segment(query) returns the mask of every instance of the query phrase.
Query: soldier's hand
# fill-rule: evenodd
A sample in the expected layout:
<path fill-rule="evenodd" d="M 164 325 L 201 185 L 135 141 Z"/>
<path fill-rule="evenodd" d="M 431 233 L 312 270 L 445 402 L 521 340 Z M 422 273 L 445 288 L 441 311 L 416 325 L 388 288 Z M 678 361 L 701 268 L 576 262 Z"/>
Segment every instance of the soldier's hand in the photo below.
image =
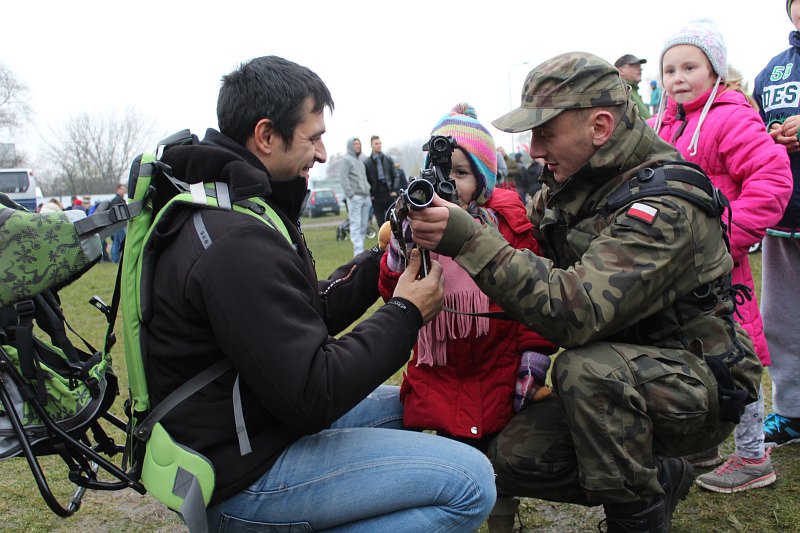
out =
<path fill-rule="evenodd" d="M 448 223 L 449 217 L 449 207 L 458 207 L 457 205 L 446 201 L 435 194 L 432 203 L 427 208 L 416 210 L 409 210 L 408 218 L 410 221 L 414 242 L 425 249 L 434 250 L 438 247 Z"/>
<path fill-rule="evenodd" d="M 416 306 L 422 315 L 425 324 L 440 312 L 443 300 L 444 279 L 441 264 L 437 261 L 431 261 L 428 274 L 423 279 L 416 279 L 422 264 L 420 249 L 413 249 L 408 264 L 398 281 L 393 296 L 404 298 Z"/>

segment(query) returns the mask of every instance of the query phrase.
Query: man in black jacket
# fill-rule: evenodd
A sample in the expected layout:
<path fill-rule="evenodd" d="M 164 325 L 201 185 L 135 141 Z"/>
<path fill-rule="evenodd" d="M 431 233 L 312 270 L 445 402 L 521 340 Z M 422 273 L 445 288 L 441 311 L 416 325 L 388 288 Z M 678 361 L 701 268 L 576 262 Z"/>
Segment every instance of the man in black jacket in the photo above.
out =
<path fill-rule="evenodd" d="M 171 411 L 162 422 L 175 440 L 205 455 L 216 468 L 216 486 L 207 514 L 211 530 L 297 526 L 317 531 L 358 523 L 363 530 L 426 530 L 475 531 L 491 509 L 496 495 L 491 467 L 483 455 L 460 443 L 416 432 L 402 431 L 402 410 L 397 388 L 380 385 L 406 363 L 419 328 L 440 310 L 442 295 L 441 267 L 436 264 L 428 276 L 417 281 L 418 253 L 397 287 L 393 298 L 350 332 L 334 339 L 376 301 L 381 249 L 367 250 L 320 282 L 298 224 L 310 167 L 326 160 L 324 108 L 334 108 L 327 86 L 309 69 L 275 56 L 255 58 L 224 77 L 217 108 L 220 132 L 209 128 L 203 141 L 167 149 L 162 158 L 179 179 L 200 175 L 207 181 L 226 181 L 232 200 L 258 196 L 272 206 L 285 225 L 291 239 L 253 216 L 219 209 L 183 210 L 158 227 L 151 318 L 147 325 L 147 378 L 154 403 L 221 358 L 229 359 L 234 368 Z M 242 427 L 234 418 L 234 404 L 239 405 L 251 451 L 239 446 Z"/>
<path fill-rule="evenodd" d="M 382 152 L 382 142 L 378 135 L 372 135 L 371 140 L 371 155 L 364 162 L 368 180 L 370 185 L 370 193 L 375 217 L 379 228 L 386 220 L 386 213 L 396 200 L 397 194 L 394 184 L 394 163 L 391 157 Z"/>

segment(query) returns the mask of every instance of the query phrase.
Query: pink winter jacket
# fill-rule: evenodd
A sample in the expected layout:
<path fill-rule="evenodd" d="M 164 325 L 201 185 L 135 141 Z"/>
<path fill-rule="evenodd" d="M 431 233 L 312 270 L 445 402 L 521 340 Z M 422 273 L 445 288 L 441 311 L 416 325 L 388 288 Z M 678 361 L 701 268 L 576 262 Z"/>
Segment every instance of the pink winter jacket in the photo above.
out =
<path fill-rule="evenodd" d="M 689 154 L 689 146 L 710 91 L 691 102 L 682 105 L 682 110 L 671 98 L 667 103 L 658 136 L 674 145 L 686 160 L 697 164 L 707 173 L 713 184 L 723 192 L 731 203 L 732 220 L 731 237 L 731 253 L 735 263 L 732 274 L 734 284 L 743 284 L 753 290 L 753 298 L 738 306 L 739 320 L 752 339 L 762 364 L 769 365 L 770 357 L 755 292 L 754 283 L 747 255 L 748 248 L 764 237 L 766 228 L 773 226 L 780 220 L 792 192 L 793 182 L 787 153 L 784 147 L 775 143 L 766 131 L 759 115 L 740 92 L 720 86 L 720 90 L 703 122 L 695 155 Z M 646 121 L 655 129 L 657 122 L 657 116 Z M 685 122 L 679 115 L 685 112 Z"/>

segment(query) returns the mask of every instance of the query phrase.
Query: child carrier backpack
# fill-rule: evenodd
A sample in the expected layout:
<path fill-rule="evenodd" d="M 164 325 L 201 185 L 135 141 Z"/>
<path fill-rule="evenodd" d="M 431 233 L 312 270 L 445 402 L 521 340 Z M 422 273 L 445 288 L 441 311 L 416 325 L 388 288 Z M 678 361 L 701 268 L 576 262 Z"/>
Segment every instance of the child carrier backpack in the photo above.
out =
<path fill-rule="evenodd" d="M 227 184 L 175 179 L 169 166 L 160 161 L 160 156 L 171 147 L 198 143 L 197 138 L 186 129 L 160 142 L 155 154 L 141 154 L 132 164 L 129 185 L 130 200 L 76 221 L 69 217 L 84 216 L 78 211 L 43 215 L 30 213 L 0 194 L 0 387 L 0 460 L 21 455 L 27 459 L 43 498 L 54 513 L 66 518 L 78 510 L 85 489 L 112 490 L 131 488 L 142 494 L 148 492 L 183 518 L 191 533 L 208 531 L 205 509 L 214 491 L 215 475 L 211 462 L 197 452 L 174 441 L 159 421 L 167 412 L 231 368 L 231 362 L 222 360 L 192 378 L 155 406 L 151 403 L 145 372 L 147 354 L 145 338 L 147 322 L 153 317 L 150 306 L 155 258 L 151 248 L 154 226 L 181 210 L 217 209 L 241 212 L 257 218 L 292 241 L 283 221 L 261 197 L 232 200 Z M 111 305 L 94 296 L 89 303 L 101 311 L 107 322 L 105 340 L 100 351 L 84 341 L 85 351 L 71 344 L 57 291 L 85 273 L 102 258 L 101 240 L 127 224 L 127 232 Z M 128 397 L 124 406 L 127 424 L 107 412 L 118 393 L 117 379 L 111 368 L 110 351 L 116 339 L 113 330 L 118 310 L 122 312 L 126 365 L 128 373 Z M 36 457 L 58 453 L 69 467 L 69 479 L 79 487 L 67 507 L 60 504 L 52 494 Z M 242 454 L 249 453 L 249 443 L 238 396 L 238 377 L 234 391 L 234 412 Z M 117 445 L 100 424 L 101 419 L 126 433 L 125 446 Z M 107 471 L 114 480 L 98 481 L 97 469 Z M 122 452 L 119 467 L 106 458 Z M 35 325 L 49 337 L 42 340 L 33 330 Z M 211 246 L 211 236 L 201 233 L 203 244 Z"/>
<path fill-rule="evenodd" d="M 172 169 L 159 159 L 170 148 L 198 143 L 198 139 L 186 129 L 160 141 L 155 154 L 143 154 L 133 162 L 129 184 L 129 195 L 133 204 L 142 206 L 140 212 L 130 219 L 120 269 L 121 310 L 124 328 L 124 341 L 130 396 L 126 403 L 126 412 L 130 418 L 129 437 L 125 456 L 131 461 L 132 477 L 140 480 L 148 492 L 171 509 L 179 513 L 191 532 L 207 530 L 205 509 L 213 493 L 215 481 L 213 465 L 201 454 L 173 440 L 159 420 L 169 411 L 231 368 L 231 362 L 223 359 L 188 381 L 154 407 L 148 391 L 145 369 L 147 359 L 146 328 L 153 315 L 151 306 L 152 280 L 156 258 L 153 249 L 153 236 L 156 226 L 179 211 L 189 209 L 195 212 L 185 223 L 194 224 L 203 245 L 207 248 L 213 242 L 202 224 L 201 209 L 219 209 L 244 213 L 259 219 L 279 232 L 291 243 L 291 238 L 282 220 L 264 200 L 258 197 L 232 201 L 227 184 L 223 182 L 204 183 L 187 176 L 181 181 L 172 175 Z M 249 442 L 238 396 L 238 377 L 234 389 L 234 412 L 242 454 L 249 453 Z"/>
<path fill-rule="evenodd" d="M 122 451 L 101 424 L 102 420 L 123 431 L 125 424 L 107 412 L 118 393 L 117 379 L 111 368 L 110 351 L 114 341 L 110 308 L 96 296 L 89 302 L 104 314 L 108 324 L 105 343 L 98 351 L 68 326 L 61 308 L 58 291 L 88 271 L 101 257 L 101 237 L 95 231 L 100 226 L 110 233 L 125 222 L 106 211 L 90 222 L 81 211 L 44 214 L 31 213 L 0 194 L 0 365 L 0 460 L 21 456 L 27 460 L 38 488 L 48 506 L 59 516 L 68 517 L 80 507 L 82 495 L 86 489 L 117 490 L 130 487 L 143 493 L 144 487 L 105 457 Z M 58 454 L 69 469 L 69 479 L 79 487 L 68 504 L 62 505 L 52 492 L 37 457 Z M 84 348 L 72 344 L 66 329 L 82 340 Z M 98 480 L 98 468 L 110 474 L 113 481 Z M 80 230 L 82 222 L 92 228 L 87 233 Z"/>

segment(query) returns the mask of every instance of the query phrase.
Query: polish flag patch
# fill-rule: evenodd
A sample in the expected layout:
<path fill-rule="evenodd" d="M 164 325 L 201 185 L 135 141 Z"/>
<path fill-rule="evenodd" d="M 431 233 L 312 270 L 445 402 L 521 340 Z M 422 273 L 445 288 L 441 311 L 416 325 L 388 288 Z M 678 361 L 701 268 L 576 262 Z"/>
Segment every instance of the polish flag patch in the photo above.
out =
<path fill-rule="evenodd" d="M 658 209 L 642 203 L 636 202 L 626 212 L 627 216 L 640 220 L 648 224 L 652 224 L 658 213 Z"/>

